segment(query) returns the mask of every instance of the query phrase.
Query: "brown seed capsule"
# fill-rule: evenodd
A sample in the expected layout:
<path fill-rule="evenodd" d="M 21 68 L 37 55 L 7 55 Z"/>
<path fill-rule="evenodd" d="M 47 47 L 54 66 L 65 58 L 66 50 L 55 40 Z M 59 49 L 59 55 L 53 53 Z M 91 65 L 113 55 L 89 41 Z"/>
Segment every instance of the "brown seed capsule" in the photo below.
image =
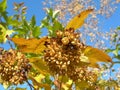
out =
<path fill-rule="evenodd" d="M 21 53 L 15 50 L 11 49 L 8 51 L 6 51 L 2 53 L 2 58 L 0 60 L 1 61 L 0 66 L 2 69 L 1 71 L 0 69 L 1 78 L 3 81 L 8 82 L 11 84 L 15 84 L 15 85 L 19 83 L 23 83 L 24 80 L 28 80 L 27 79 L 26 76 L 29 70 L 30 70 L 30 67 L 28 63 L 29 63 L 27 58 Z M 26 73 L 26 74 L 22 75 L 23 74 L 19 73 L 23 71 L 27 72 Z M 23 80 L 24 79 L 20 79 L 19 77 L 26 78 Z"/>
<path fill-rule="evenodd" d="M 63 39 L 62 37 L 62 41 L 63 45 L 67 45 L 69 42 L 69 38 L 68 37 L 64 37 Z"/>
<path fill-rule="evenodd" d="M 59 31 L 56 32 L 56 34 L 58 38 L 62 37 L 63 33 L 63 32 L 59 30 Z"/>

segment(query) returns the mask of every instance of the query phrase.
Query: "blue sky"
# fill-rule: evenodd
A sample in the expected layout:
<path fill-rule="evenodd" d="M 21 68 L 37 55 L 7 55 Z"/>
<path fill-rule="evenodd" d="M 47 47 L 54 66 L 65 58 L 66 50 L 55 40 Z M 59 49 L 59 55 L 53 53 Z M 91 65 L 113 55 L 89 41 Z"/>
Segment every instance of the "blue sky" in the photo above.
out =
<path fill-rule="evenodd" d="M 40 25 L 40 21 L 45 17 L 45 13 L 43 9 L 42 1 L 45 1 L 43 0 L 8 0 L 8 4 L 7 2 L 8 7 L 7 11 L 9 12 L 9 15 L 13 15 L 14 12 L 13 7 L 13 2 L 25 2 L 25 6 L 27 6 L 28 7 L 26 17 L 27 15 L 27 20 L 30 20 L 33 15 L 37 16 L 36 17 L 37 23 L 37 25 Z M 100 25 L 101 25 L 103 30 L 105 31 L 110 29 L 110 27 L 115 28 L 118 26 L 120 26 L 120 6 L 119 4 L 118 8 L 112 16 L 108 19 L 104 18 L 105 17 L 100 17 Z M 9 48 L 7 44 L 2 47 L 4 47 L 8 49 Z M 5 89 L 1 86 L 0 85 L 0 90 L 4 90 Z M 42 32 L 45 33 L 47 32 Z M 3 0 L 0 0 L 1 1 Z"/>

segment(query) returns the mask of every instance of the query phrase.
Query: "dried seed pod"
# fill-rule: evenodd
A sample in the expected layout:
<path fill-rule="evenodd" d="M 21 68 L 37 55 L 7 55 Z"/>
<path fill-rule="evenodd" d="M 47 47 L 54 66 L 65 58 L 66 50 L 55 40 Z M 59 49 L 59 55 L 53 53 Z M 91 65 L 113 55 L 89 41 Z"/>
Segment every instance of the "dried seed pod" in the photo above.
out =
<path fill-rule="evenodd" d="M 81 62 L 80 62 L 81 60 L 80 55 L 81 57 L 82 53 L 81 49 L 85 48 L 85 45 L 81 42 L 80 41 L 79 37 L 80 37 L 79 33 L 76 32 L 72 29 L 68 29 L 70 30 L 64 30 L 63 32 L 59 31 L 58 31 L 56 35 L 57 35 L 57 36 L 53 38 L 53 37 L 50 38 L 50 42 L 46 49 L 44 54 L 44 58 L 48 65 L 50 70 L 55 74 L 64 75 L 66 75 L 74 81 L 79 80 L 79 81 L 86 80 L 90 79 L 90 83 L 91 82 L 95 81 L 92 78 L 92 72 L 89 77 L 88 72 L 89 74 L 88 70 L 86 73 L 85 69 L 87 69 L 81 66 L 81 68 L 77 68 L 77 66 L 79 66 Z M 51 53 L 54 51 L 54 54 Z M 94 78 L 94 75 L 93 76 Z"/>
<path fill-rule="evenodd" d="M 63 37 L 65 38 L 61 38 L 63 39 L 61 40 L 63 44 L 63 45 L 67 45 L 69 42 L 69 38 L 67 37 Z"/>
<path fill-rule="evenodd" d="M 6 82 L 8 82 L 12 84 L 16 84 L 15 85 L 23 83 L 26 79 L 27 81 L 27 74 L 31 67 L 31 65 L 30 65 L 28 60 L 25 56 L 25 55 L 20 52 L 19 52 L 15 50 L 11 49 L 8 51 L 4 51 L 2 55 L 2 58 L 0 58 L 0 75 L 2 80 Z M 26 73 L 23 73 L 24 72 Z"/>

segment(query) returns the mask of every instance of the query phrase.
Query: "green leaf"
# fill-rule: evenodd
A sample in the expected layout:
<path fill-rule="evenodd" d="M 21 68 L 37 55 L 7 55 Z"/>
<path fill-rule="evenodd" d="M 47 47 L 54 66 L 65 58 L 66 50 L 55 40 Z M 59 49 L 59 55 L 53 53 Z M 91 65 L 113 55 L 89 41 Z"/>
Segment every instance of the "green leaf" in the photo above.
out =
<path fill-rule="evenodd" d="M 52 17 L 53 18 L 57 18 L 57 17 L 59 13 L 58 9 L 57 11 L 54 11 Z"/>
<path fill-rule="evenodd" d="M 41 22 L 44 26 L 48 26 L 49 24 L 49 20 L 46 16 Z"/>
<path fill-rule="evenodd" d="M 32 16 L 31 23 L 31 27 L 34 27 L 36 23 L 36 19 L 35 16 Z"/>
<path fill-rule="evenodd" d="M 44 84 L 45 83 L 46 83 L 50 85 L 51 84 L 53 84 L 52 80 L 50 79 L 50 75 L 46 75 L 45 78 Z"/>
<path fill-rule="evenodd" d="M 26 34 L 26 31 L 22 28 L 18 28 L 14 30 L 16 31 L 20 34 Z"/>
<path fill-rule="evenodd" d="M 8 12 L 5 11 L 1 13 L 1 17 L 2 15 L 4 19 L 7 23 L 8 17 L 8 15 L 7 17 Z"/>
<path fill-rule="evenodd" d="M 116 50 L 112 51 L 115 56 L 118 56 L 118 49 L 114 49 Z"/>
<path fill-rule="evenodd" d="M 54 36 L 56 36 L 56 31 L 61 30 L 63 30 L 63 26 L 62 25 L 59 21 L 55 20 L 53 23 L 53 27 L 52 25 L 51 28 L 48 29 L 52 31 L 51 35 Z"/>
<path fill-rule="evenodd" d="M 108 49 L 104 51 L 107 53 L 109 53 L 113 51 L 113 49 Z"/>
<path fill-rule="evenodd" d="M 40 36 L 41 32 L 40 31 L 40 27 L 38 26 L 36 26 L 33 31 L 32 33 L 34 37 L 38 38 Z"/>
<path fill-rule="evenodd" d="M 57 11 L 54 11 L 52 17 L 52 21 L 54 22 L 57 18 L 59 13 L 58 9 Z"/>
<path fill-rule="evenodd" d="M 18 26 L 22 23 L 17 20 L 13 20 L 13 16 L 9 16 L 11 17 L 8 17 L 7 21 L 9 25 L 16 26 Z"/>
<path fill-rule="evenodd" d="M 2 0 L 4 1 L 0 2 L 0 12 L 4 12 L 6 10 L 7 6 L 7 0 Z"/>
<path fill-rule="evenodd" d="M 62 30 L 63 28 L 62 24 L 58 21 L 56 19 L 53 23 L 53 30 Z"/>
<path fill-rule="evenodd" d="M 30 28 L 26 20 L 23 20 L 23 28 L 27 30 L 27 32 Z"/>
<path fill-rule="evenodd" d="M 116 30 L 120 30 L 120 26 L 116 28 L 118 29 Z"/>
<path fill-rule="evenodd" d="M 117 58 L 119 61 L 120 59 L 120 55 L 118 55 L 114 57 Z"/>
<path fill-rule="evenodd" d="M 52 17 L 53 16 L 53 12 L 52 8 L 48 9 L 48 7 L 46 10 L 49 17 Z"/>

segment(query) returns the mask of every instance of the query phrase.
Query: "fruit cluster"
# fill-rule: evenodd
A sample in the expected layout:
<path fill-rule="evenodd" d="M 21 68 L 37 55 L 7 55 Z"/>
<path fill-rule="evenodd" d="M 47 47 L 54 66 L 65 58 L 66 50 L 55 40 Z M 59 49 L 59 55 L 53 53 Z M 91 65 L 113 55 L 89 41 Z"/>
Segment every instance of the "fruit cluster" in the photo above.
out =
<path fill-rule="evenodd" d="M 64 32 L 60 31 L 57 31 L 56 36 L 57 37 L 52 37 L 50 38 L 50 42 L 47 42 L 46 47 L 47 45 L 47 49 L 45 50 L 45 54 L 44 58 L 48 65 L 51 71 L 52 71 L 57 74 L 64 75 L 69 71 L 67 70 L 71 70 L 72 72 L 73 68 L 77 67 L 75 66 L 80 63 L 81 48 L 85 47 L 84 46 L 80 41 L 80 39 L 79 41 L 80 36 L 77 32 L 76 34 L 73 29 L 69 29 L 71 30 L 65 30 Z"/>
<path fill-rule="evenodd" d="M 81 44 L 80 37 L 80 33 L 74 31 L 74 29 L 68 29 L 70 30 L 58 31 L 56 33 L 56 37 L 51 37 L 49 42 L 45 42 L 47 43 L 45 44 L 47 48 L 46 49 L 44 54 L 44 58 L 51 71 L 52 72 L 56 74 L 63 75 L 65 75 L 72 79 L 73 81 L 80 80 L 88 80 L 88 78 L 90 82 L 94 81 L 93 77 L 94 77 L 93 73 L 85 71 L 87 70 L 87 67 L 86 69 L 82 66 L 80 66 L 82 62 L 81 61 L 82 50 L 87 47 L 82 43 Z"/>
<path fill-rule="evenodd" d="M 80 33 L 74 31 L 74 29 L 68 29 L 70 30 L 58 31 L 56 33 L 56 37 L 51 37 L 49 42 L 48 42 L 45 44 L 47 48 L 45 51 L 44 58 L 47 63 L 47 64 L 52 72 L 56 74 L 63 75 L 65 75 L 72 79 L 74 81 L 88 81 L 88 83 L 94 82 L 95 80 L 96 74 L 92 73 L 94 72 L 87 71 L 87 70 L 86 66 L 80 66 L 82 62 L 81 61 L 82 49 L 86 48 L 86 46 L 82 43 L 80 41 Z"/>
<path fill-rule="evenodd" d="M 27 80 L 27 76 L 29 69 L 30 71 L 31 65 L 30 65 L 28 60 L 25 56 L 25 55 L 20 52 L 19 52 L 15 50 L 11 49 L 7 51 L 2 51 L 1 55 L 0 56 L 0 76 L 3 81 L 13 84 L 15 84 L 15 85 L 23 83 L 23 81 Z"/>
<path fill-rule="evenodd" d="M 90 85 L 94 85 L 92 84 L 97 80 L 97 76 L 94 72 L 90 71 L 89 71 L 87 67 L 79 67 L 81 68 L 77 68 L 73 71 L 75 72 L 70 73 L 72 72 L 69 72 L 68 75 L 73 81 L 78 81 L 79 82 L 84 81 L 88 81 L 86 82 Z"/>

